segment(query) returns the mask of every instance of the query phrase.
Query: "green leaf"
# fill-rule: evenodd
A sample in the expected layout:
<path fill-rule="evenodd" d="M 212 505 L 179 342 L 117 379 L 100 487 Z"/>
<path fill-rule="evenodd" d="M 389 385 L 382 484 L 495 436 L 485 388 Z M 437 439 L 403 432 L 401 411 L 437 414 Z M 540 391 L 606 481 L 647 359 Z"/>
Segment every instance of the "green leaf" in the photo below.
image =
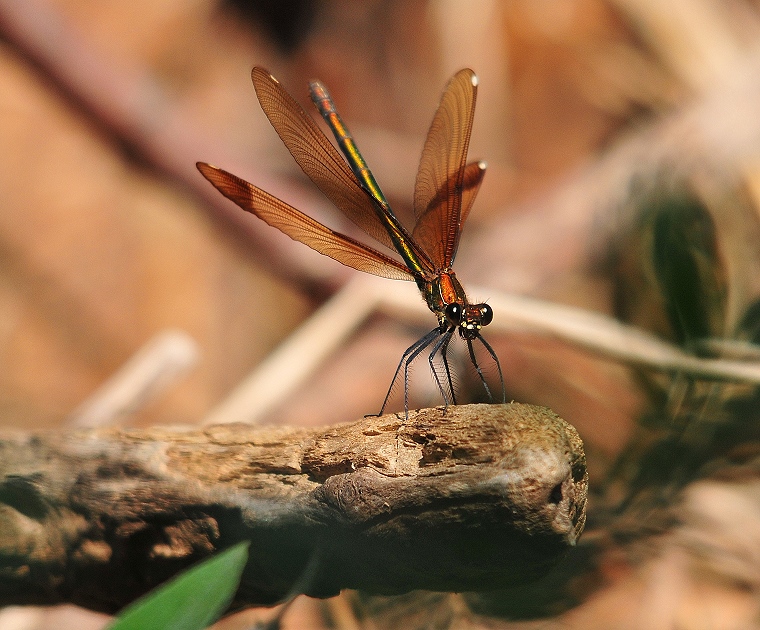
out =
<path fill-rule="evenodd" d="M 738 326 L 740 339 L 743 338 L 755 344 L 760 344 L 760 300 L 754 300 L 746 309 Z"/>
<path fill-rule="evenodd" d="M 675 194 L 655 200 L 649 209 L 652 218 L 653 238 L 652 253 L 655 273 L 663 295 L 666 311 L 676 342 L 690 350 L 699 339 L 723 335 L 727 289 L 726 270 L 721 257 L 713 219 L 710 213 L 694 195 L 687 193 L 681 195 Z"/>
<path fill-rule="evenodd" d="M 242 542 L 187 570 L 125 608 L 107 630 L 202 630 L 215 621 L 228 607 L 238 587 L 243 569 L 247 563 L 249 542 Z"/>

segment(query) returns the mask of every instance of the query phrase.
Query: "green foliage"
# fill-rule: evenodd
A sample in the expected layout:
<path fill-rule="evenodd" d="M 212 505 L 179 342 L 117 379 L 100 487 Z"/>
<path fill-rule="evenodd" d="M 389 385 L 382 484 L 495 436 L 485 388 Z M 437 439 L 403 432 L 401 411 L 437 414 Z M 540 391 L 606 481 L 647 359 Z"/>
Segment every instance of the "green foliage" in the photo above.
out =
<path fill-rule="evenodd" d="M 727 257 L 732 255 L 724 233 L 718 236 L 715 217 L 729 211 L 714 197 L 697 194 L 689 182 L 664 179 L 636 186 L 626 208 L 632 221 L 618 237 L 610 256 L 614 277 L 616 314 L 622 319 L 667 339 L 687 352 L 715 357 L 720 353 L 710 341 L 723 339 L 732 333 L 727 317 L 729 291 Z M 743 435 L 727 411 L 726 403 L 735 385 L 696 378 L 687 373 L 640 370 L 637 375 L 644 392 L 649 395 L 651 406 L 639 419 L 638 429 L 609 472 L 606 493 L 617 519 L 618 534 L 647 531 L 640 523 L 648 522 L 655 531 L 665 525 L 651 514 L 657 506 L 666 506 L 683 486 L 695 477 L 704 465 L 714 457 L 717 441 L 725 428 L 735 442 Z M 760 319 L 756 317 L 746 324 L 751 329 Z"/>
<path fill-rule="evenodd" d="M 756 300 L 747 307 L 738 326 L 740 336 L 755 344 L 760 344 L 760 300 Z"/>
<path fill-rule="evenodd" d="M 647 211 L 652 233 L 652 261 L 675 343 L 692 350 L 698 340 L 723 334 L 727 289 L 726 272 L 720 254 L 713 218 L 705 206 L 691 194 L 684 193 L 653 200 Z"/>
<path fill-rule="evenodd" d="M 236 545 L 189 569 L 124 609 L 108 630 L 201 630 L 215 621 L 228 607 L 236 591 L 248 557 L 248 541 Z"/>
<path fill-rule="evenodd" d="M 725 259 L 725 244 L 719 241 L 712 210 L 686 183 L 660 182 L 652 185 L 635 187 L 624 211 L 631 214 L 632 222 L 611 241 L 608 261 L 613 274 L 614 306 L 616 315 L 622 320 L 656 334 L 678 345 L 688 352 L 704 353 L 704 340 L 711 338 L 722 338 L 727 334 L 728 274 Z"/>

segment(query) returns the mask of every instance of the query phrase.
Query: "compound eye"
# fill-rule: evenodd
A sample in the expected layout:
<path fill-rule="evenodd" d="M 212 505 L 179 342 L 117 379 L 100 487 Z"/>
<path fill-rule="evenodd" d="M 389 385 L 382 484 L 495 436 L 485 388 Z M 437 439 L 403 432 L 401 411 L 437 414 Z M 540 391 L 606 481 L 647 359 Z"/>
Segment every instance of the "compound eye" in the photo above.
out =
<path fill-rule="evenodd" d="M 480 306 L 480 314 L 481 312 L 480 322 L 483 327 L 491 323 L 493 318 L 493 310 L 488 304 L 484 304 Z"/>
<path fill-rule="evenodd" d="M 459 304 L 455 303 L 450 303 L 452 304 L 447 305 L 445 309 L 444 314 L 447 320 L 451 323 L 457 325 L 460 323 L 462 315 L 462 310 Z"/>

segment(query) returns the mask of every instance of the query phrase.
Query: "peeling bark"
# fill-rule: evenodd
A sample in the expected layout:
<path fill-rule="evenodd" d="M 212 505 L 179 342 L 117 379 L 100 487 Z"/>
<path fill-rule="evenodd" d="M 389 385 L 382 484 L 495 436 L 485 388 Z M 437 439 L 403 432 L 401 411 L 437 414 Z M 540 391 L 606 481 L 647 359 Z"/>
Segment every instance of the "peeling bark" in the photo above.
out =
<path fill-rule="evenodd" d="M 388 595 L 414 589 L 476 591 L 523 583 L 544 573 L 578 539 L 585 521 L 587 477 L 582 443 L 575 429 L 545 408 L 513 403 L 428 409 L 410 413 L 407 421 L 396 415 L 366 418 L 354 423 L 322 429 L 219 425 L 202 429 L 160 428 L 141 430 L 105 429 L 32 435 L 0 434 L 0 605 L 71 603 L 112 613 L 185 567 L 241 540 L 251 540 L 250 557 L 234 607 L 274 604 L 294 588 L 311 596 L 326 597 L 350 587 Z"/>

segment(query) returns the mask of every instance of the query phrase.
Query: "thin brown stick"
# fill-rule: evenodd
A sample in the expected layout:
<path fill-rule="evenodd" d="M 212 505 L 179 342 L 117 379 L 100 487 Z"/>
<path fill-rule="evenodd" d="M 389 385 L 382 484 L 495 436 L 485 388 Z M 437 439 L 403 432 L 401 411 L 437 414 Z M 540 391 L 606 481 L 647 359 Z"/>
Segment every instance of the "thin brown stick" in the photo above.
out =
<path fill-rule="evenodd" d="M 310 596 L 331 596 L 348 587 L 383 593 L 400 593 L 415 589 L 475 591 L 522 583 L 545 572 L 575 543 L 584 526 L 587 479 L 582 443 L 574 429 L 547 409 L 519 404 L 435 408 L 410 413 L 408 420 L 395 416 L 373 417 L 325 430 L 221 425 L 200 430 L 161 428 L 142 430 L 105 429 L 37 435 L 0 435 L 0 605 L 72 603 L 107 612 L 115 611 L 178 571 L 240 540 L 251 540 L 250 559 L 234 606 L 271 604 L 285 597 L 295 584 Z"/>

